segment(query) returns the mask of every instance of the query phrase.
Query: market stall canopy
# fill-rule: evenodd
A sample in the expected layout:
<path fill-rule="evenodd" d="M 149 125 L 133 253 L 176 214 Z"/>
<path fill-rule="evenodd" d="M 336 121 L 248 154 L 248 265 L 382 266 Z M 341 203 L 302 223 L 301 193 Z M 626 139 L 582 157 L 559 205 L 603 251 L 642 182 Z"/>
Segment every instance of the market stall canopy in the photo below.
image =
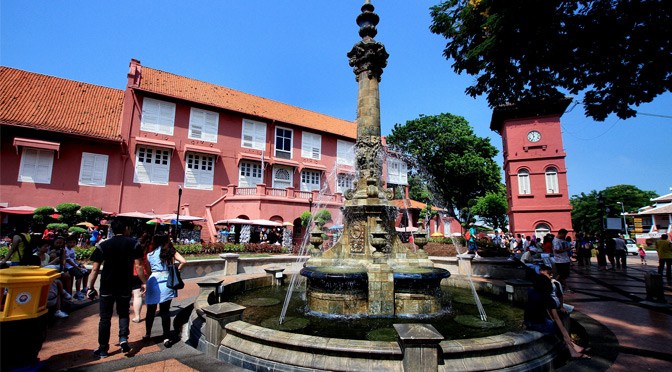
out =
<path fill-rule="evenodd" d="M 185 215 L 180 214 L 179 217 L 179 221 L 202 221 L 207 220 L 204 218 L 195 216 Z M 157 215 L 154 217 L 164 220 L 174 220 L 178 219 L 176 213 L 171 213 L 173 214 L 165 214 Z"/>
<path fill-rule="evenodd" d="M 277 222 L 268 220 L 260 219 L 256 219 L 254 220 L 250 220 L 250 224 L 260 226 L 282 227 L 282 223 Z"/>
<path fill-rule="evenodd" d="M 230 219 L 226 219 L 220 220 L 215 222 L 215 225 L 230 224 L 248 224 L 248 225 L 252 224 L 251 220 L 236 218 L 232 218 Z"/>
<path fill-rule="evenodd" d="M 14 207 L 10 207 L 0 208 L 0 213 L 15 214 L 23 215 L 32 214 L 34 213 L 35 207 L 25 206 L 18 206 Z"/>
<path fill-rule="evenodd" d="M 140 218 L 152 219 L 156 217 L 156 215 L 150 212 L 151 213 L 144 213 L 136 211 L 134 212 L 130 212 L 120 213 L 115 216 L 118 217 Z"/>
<path fill-rule="evenodd" d="M 292 227 L 295 225 L 293 223 L 289 222 L 285 222 L 281 225 L 285 226 Z"/>

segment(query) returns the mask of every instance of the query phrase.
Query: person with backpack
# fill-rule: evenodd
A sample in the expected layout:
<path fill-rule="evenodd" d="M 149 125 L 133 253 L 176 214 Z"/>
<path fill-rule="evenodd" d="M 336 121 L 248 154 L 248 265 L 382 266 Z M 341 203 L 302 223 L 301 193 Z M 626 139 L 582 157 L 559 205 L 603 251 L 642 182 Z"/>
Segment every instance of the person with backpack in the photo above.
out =
<path fill-rule="evenodd" d="M 10 248 L 6 256 L 0 261 L 0 265 L 3 265 L 10 261 L 12 266 L 19 265 L 39 265 L 39 262 L 36 262 L 33 253 L 35 242 L 31 237 L 28 224 L 24 224 L 18 228 L 16 233 L 13 236 Z M 33 244 L 31 244 L 31 240 L 33 240 Z"/>

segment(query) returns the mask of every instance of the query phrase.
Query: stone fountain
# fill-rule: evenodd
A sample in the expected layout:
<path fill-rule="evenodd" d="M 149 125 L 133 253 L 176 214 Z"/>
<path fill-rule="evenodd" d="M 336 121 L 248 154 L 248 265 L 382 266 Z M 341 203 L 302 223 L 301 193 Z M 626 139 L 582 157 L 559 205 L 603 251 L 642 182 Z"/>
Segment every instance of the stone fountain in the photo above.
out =
<path fill-rule="evenodd" d="M 311 256 L 301 273 L 308 281 L 307 291 L 308 307 L 313 313 L 345 315 L 365 315 L 377 317 L 436 313 L 440 311 L 440 281 L 450 275 L 448 270 L 436 268 L 421 248 L 414 253 L 403 245 L 395 230 L 394 224 L 398 211 L 390 202 L 392 191 L 383 187 L 382 180 L 383 147 L 381 141 L 379 84 L 388 56 L 383 44 L 375 40 L 379 18 L 368 0 L 361 8 L 362 12 L 357 18 L 361 39 L 347 55 L 355 74 L 358 85 L 356 164 L 359 176 L 354 188 L 346 192 L 343 210 L 344 220 L 344 231 L 339 241 L 324 253 L 318 248 L 322 242 L 319 231 L 311 232 Z M 421 231 L 416 240 L 422 244 L 425 235 Z"/>

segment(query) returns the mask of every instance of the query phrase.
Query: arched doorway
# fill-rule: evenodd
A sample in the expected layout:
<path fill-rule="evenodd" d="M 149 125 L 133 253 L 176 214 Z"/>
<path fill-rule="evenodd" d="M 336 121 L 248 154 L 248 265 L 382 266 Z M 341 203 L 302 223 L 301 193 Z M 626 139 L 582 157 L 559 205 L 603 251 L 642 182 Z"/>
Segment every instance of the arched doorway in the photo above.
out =
<path fill-rule="evenodd" d="M 543 237 L 551 232 L 551 229 L 549 225 L 545 223 L 540 223 L 536 225 L 535 230 L 535 237 L 543 239 Z"/>

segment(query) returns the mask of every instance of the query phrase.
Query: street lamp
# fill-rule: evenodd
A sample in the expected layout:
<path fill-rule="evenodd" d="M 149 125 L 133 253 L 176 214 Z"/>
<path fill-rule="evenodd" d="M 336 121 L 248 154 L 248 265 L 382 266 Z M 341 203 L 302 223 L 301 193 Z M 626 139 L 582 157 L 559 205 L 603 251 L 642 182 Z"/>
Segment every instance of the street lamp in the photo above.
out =
<path fill-rule="evenodd" d="M 620 205 L 621 205 L 622 211 L 621 216 L 622 214 L 623 220 L 623 222 L 625 230 L 625 235 L 628 236 L 629 236 L 628 231 L 628 229 L 625 215 L 624 206 L 622 202 L 615 202 Z"/>

